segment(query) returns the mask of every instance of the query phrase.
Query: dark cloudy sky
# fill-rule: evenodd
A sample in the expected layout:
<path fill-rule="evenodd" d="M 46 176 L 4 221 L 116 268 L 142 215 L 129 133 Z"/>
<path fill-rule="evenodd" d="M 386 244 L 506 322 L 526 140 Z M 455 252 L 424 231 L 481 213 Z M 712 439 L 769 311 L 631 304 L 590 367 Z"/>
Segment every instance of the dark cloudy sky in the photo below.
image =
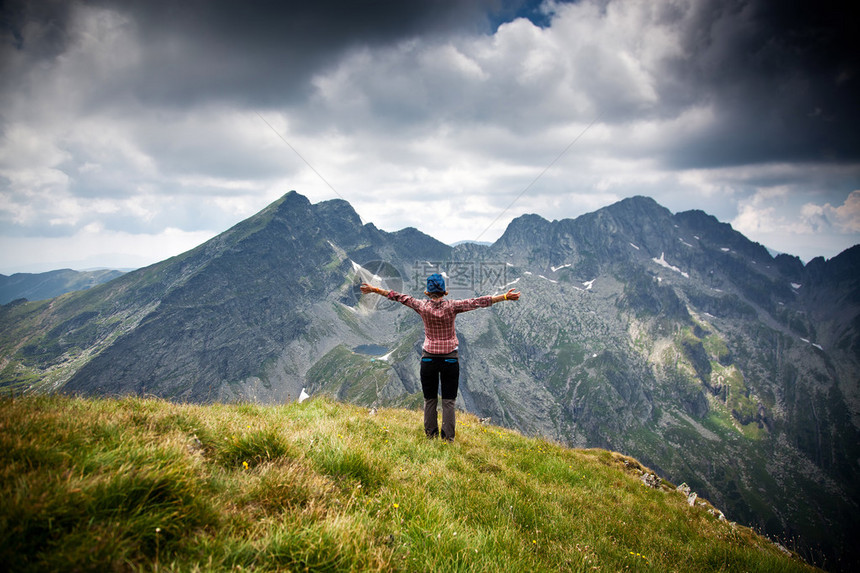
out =
<path fill-rule="evenodd" d="M 291 189 L 318 201 L 341 197 L 352 203 L 362 219 L 390 232 L 411 225 L 443 241 L 495 240 L 514 216 L 534 212 L 548 219 L 572 218 L 632 195 L 649 195 L 673 212 L 700 208 L 770 248 L 808 258 L 831 257 L 860 241 L 860 90 L 857 38 L 847 2 L 752 0 L 584 0 L 572 3 L 507 0 L 318 0 L 314 2 L 197 0 L 8 0 L 0 5 L 0 272 L 37 271 L 60 267 L 141 266 L 187 250 L 256 212 Z"/>

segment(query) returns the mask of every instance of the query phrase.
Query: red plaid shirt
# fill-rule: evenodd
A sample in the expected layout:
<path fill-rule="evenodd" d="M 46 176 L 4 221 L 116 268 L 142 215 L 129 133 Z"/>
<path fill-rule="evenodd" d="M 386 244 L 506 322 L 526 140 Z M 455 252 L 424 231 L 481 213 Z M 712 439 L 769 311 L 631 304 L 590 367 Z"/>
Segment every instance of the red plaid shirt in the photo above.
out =
<path fill-rule="evenodd" d="M 421 316 L 425 326 L 425 338 L 423 350 L 431 354 L 447 354 L 457 349 L 458 345 L 454 322 L 457 314 L 483 307 L 488 307 L 492 305 L 492 296 L 488 295 L 475 298 L 461 300 L 429 299 L 419 300 L 411 296 L 393 291 L 389 291 L 388 298 L 411 308 Z"/>

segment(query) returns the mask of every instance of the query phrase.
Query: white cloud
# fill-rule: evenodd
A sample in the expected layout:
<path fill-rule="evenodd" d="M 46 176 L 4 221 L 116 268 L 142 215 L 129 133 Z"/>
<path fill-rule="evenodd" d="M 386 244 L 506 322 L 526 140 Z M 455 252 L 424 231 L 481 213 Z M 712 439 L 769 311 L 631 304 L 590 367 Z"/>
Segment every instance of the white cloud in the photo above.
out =
<path fill-rule="evenodd" d="M 133 233 L 105 230 L 97 223 L 91 223 L 73 235 L 66 237 L 42 237 L 36 238 L 2 237 L 0 244 L 5 253 L 0 268 L 0 273 L 9 274 L 16 272 L 43 272 L 58 268 L 70 267 L 78 270 L 97 267 L 134 268 L 148 265 L 189 250 L 211 238 L 217 233 L 209 231 L 188 232 L 173 228 L 168 228 L 157 234 Z"/>
<path fill-rule="evenodd" d="M 822 205 L 808 203 L 803 206 L 801 212 L 804 220 L 813 232 L 823 229 L 833 229 L 845 233 L 860 233 L 860 190 L 854 190 L 846 199 L 842 205 L 834 208 L 829 202 Z"/>
<path fill-rule="evenodd" d="M 471 239 L 500 217 L 481 239 L 495 240 L 513 217 L 531 211 L 550 219 L 575 217 L 634 194 L 649 195 L 671 210 L 702 209 L 766 244 L 799 254 L 801 248 L 831 255 L 856 240 L 860 219 L 857 186 L 860 176 L 857 161 L 820 161 L 821 149 L 841 143 L 831 137 L 807 138 L 799 125 L 792 152 L 776 158 L 788 136 L 771 128 L 791 115 L 796 90 L 775 91 L 781 84 L 756 64 L 793 47 L 760 40 L 783 37 L 732 6 L 713 0 L 587 0 L 543 5 L 552 16 L 545 28 L 520 18 L 485 33 L 433 19 L 445 10 L 474 15 L 474 6 L 411 2 L 393 7 L 419 19 L 416 27 L 375 28 L 373 14 L 355 14 L 365 25 L 344 27 L 310 3 L 276 14 L 248 13 L 257 26 L 243 27 L 217 3 L 203 18 L 179 9 L 166 19 L 160 3 L 70 4 L 68 20 L 30 21 L 25 49 L 2 48 L 5 81 L 0 88 L 0 223 L 5 237 L 77 236 L 84 232 L 156 237 L 173 227 L 189 235 L 225 229 L 293 188 L 316 202 L 339 195 L 351 202 L 363 219 L 389 231 L 412 225 L 445 241 Z M 295 11 L 320 28 L 296 29 Z M 326 180 L 322 180 L 279 138 L 284 137 Z M 784 62 L 792 79 L 811 72 L 791 68 L 793 60 Z M 809 121 L 822 122 L 835 111 L 824 108 Z M 832 134 L 850 132 L 851 124 L 833 123 Z M 531 186 L 535 179 L 573 141 L 571 148 Z M 848 78 L 840 84 L 843 93 L 854 85 Z M 64 33 L 53 38 L 51 25 Z"/>
<path fill-rule="evenodd" d="M 836 216 L 837 220 L 844 230 L 856 233 L 860 233 L 860 190 L 853 190 L 843 204 L 835 209 Z"/>
<path fill-rule="evenodd" d="M 819 256 L 832 257 L 852 245 L 860 242 L 860 191 L 853 191 L 841 206 L 835 208 L 829 203 L 820 204 L 809 202 L 797 206 L 798 191 L 783 187 L 775 187 L 760 191 L 739 203 L 738 216 L 731 222 L 735 228 L 750 238 L 777 250 L 797 255 L 806 260 Z"/>

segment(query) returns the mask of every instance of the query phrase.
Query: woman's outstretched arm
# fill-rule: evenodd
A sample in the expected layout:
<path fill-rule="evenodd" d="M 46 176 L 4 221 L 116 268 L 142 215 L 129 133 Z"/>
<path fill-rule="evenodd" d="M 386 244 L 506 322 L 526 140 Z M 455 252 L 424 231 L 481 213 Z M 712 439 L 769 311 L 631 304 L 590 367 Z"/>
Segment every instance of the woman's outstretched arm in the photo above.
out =
<path fill-rule="evenodd" d="M 510 289 L 507 293 L 500 295 L 496 295 L 492 296 L 492 301 L 494 304 L 498 302 L 505 301 L 517 301 L 520 296 L 520 292 L 514 289 Z"/>
<path fill-rule="evenodd" d="M 360 287 L 362 294 L 374 293 L 383 296 L 388 297 L 389 291 L 381 288 L 375 287 L 367 283 L 362 283 Z"/>

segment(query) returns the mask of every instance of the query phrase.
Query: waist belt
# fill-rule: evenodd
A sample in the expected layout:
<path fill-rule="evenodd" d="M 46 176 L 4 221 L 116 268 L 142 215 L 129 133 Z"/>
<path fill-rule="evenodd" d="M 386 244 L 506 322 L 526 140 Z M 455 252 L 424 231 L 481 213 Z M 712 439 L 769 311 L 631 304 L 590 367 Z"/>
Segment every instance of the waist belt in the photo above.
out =
<path fill-rule="evenodd" d="M 458 349 L 451 352 L 444 354 L 435 354 L 424 351 L 422 353 L 422 358 L 440 358 L 447 359 L 451 358 L 456 359 L 458 358 Z"/>

